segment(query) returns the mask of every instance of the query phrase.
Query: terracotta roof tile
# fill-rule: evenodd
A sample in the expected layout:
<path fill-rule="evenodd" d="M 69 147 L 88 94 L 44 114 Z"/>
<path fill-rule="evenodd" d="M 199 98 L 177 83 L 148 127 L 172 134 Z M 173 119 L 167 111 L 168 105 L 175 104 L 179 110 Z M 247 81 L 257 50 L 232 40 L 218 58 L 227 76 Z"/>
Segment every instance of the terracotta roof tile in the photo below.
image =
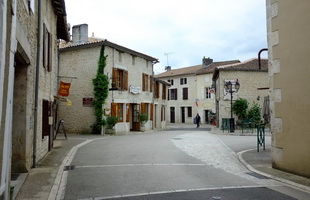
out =
<path fill-rule="evenodd" d="M 175 69 L 161 73 L 155 76 L 156 78 L 171 77 L 183 75 L 187 75 L 194 74 L 192 75 L 202 74 L 213 73 L 214 69 L 219 66 L 224 65 L 236 63 L 240 63 L 240 61 L 238 60 L 233 60 L 229 61 L 226 61 L 214 62 L 207 66 L 206 67 L 202 65 L 198 65 L 187 67 Z"/>

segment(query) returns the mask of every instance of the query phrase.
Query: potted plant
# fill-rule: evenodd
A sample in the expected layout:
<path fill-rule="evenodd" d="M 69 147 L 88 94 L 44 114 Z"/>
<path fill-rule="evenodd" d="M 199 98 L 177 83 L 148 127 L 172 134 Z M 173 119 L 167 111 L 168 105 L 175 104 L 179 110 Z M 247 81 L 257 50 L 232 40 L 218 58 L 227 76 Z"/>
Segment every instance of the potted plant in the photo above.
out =
<path fill-rule="evenodd" d="M 141 131 L 143 131 L 144 133 L 145 129 L 145 124 L 148 120 L 148 114 L 144 113 L 140 113 L 139 115 L 140 127 Z"/>
<path fill-rule="evenodd" d="M 106 119 L 107 126 L 106 129 L 106 134 L 115 134 L 115 130 L 114 128 L 118 121 L 118 117 L 114 116 L 108 116 Z"/>

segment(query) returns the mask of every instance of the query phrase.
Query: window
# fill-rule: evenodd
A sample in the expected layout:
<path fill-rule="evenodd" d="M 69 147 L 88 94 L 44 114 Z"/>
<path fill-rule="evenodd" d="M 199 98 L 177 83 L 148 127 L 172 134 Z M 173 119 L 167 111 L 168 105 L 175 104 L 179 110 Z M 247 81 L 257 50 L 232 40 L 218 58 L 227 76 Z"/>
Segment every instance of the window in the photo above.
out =
<path fill-rule="evenodd" d="M 162 99 L 165 100 L 166 100 L 167 89 L 165 84 L 162 84 L 163 88 L 162 86 Z"/>
<path fill-rule="evenodd" d="M 174 83 L 173 79 L 168 79 L 170 80 L 166 80 L 172 85 L 174 85 Z"/>
<path fill-rule="evenodd" d="M 192 117 L 192 107 L 189 107 L 187 108 L 188 112 L 188 117 Z"/>
<path fill-rule="evenodd" d="M 128 71 L 116 68 L 113 68 L 112 82 L 114 85 L 114 87 L 119 89 L 120 90 L 128 90 Z"/>
<path fill-rule="evenodd" d="M 111 108 L 111 116 L 115 116 L 118 117 L 118 122 L 123 122 L 123 104 L 121 103 L 112 103 L 111 106 L 112 110 Z"/>
<path fill-rule="evenodd" d="M 205 98 L 207 99 L 211 99 L 211 97 L 210 88 L 208 87 L 206 88 L 205 89 Z"/>
<path fill-rule="evenodd" d="M 183 88 L 183 100 L 188 100 L 188 88 Z"/>
<path fill-rule="evenodd" d="M 187 78 L 181 78 L 180 81 L 180 85 L 187 84 Z"/>
<path fill-rule="evenodd" d="M 148 80 L 149 76 L 147 74 L 143 73 L 142 76 L 142 91 L 148 91 Z"/>
<path fill-rule="evenodd" d="M 169 89 L 168 100 L 177 100 L 177 89 Z"/>
<path fill-rule="evenodd" d="M 43 24 L 43 67 L 45 67 L 49 73 L 52 69 L 52 36 L 49 32 L 46 26 L 46 24 Z"/>

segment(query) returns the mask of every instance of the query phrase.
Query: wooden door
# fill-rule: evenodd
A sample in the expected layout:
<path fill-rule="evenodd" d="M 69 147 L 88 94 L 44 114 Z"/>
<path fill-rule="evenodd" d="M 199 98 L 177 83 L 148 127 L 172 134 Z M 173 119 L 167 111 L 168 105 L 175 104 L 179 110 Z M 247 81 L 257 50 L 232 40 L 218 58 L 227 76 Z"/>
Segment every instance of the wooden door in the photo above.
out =
<path fill-rule="evenodd" d="M 140 131 L 140 125 L 139 116 L 138 116 L 140 112 L 140 104 L 132 104 L 132 110 L 131 108 L 132 112 L 132 131 Z"/>

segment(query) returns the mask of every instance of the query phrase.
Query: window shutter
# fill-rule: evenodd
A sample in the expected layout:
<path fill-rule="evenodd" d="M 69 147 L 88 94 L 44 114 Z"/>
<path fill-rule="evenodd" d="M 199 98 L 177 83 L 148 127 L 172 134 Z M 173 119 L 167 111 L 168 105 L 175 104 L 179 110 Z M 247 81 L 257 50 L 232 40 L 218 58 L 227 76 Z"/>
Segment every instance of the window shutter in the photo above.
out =
<path fill-rule="evenodd" d="M 154 77 L 150 76 L 150 92 L 153 92 L 153 78 Z"/>
<path fill-rule="evenodd" d="M 145 91 L 145 77 L 143 72 L 142 75 L 142 91 Z"/>
<path fill-rule="evenodd" d="M 153 114 L 154 104 L 152 104 L 154 103 L 150 104 L 150 120 L 153 121 Z"/>
<path fill-rule="evenodd" d="M 130 105 L 128 102 L 126 105 L 126 122 L 130 122 Z M 128 74 L 128 73 L 127 72 L 127 74 Z"/>
<path fill-rule="evenodd" d="M 52 49 L 53 51 L 52 46 L 52 33 L 51 35 L 48 31 L 48 64 L 47 68 L 48 72 L 51 72 L 52 70 L 52 54 L 53 53 Z"/>
<path fill-rule="evenodd" d="M 47 61 L 48 57 L 48 37 L 47 33 L 48 35 L 47 29 L 45 23 L 43 25 L 43 67 L 47 67 L 48 63 L 48 59 Z"/>
<path fill-rule="evenodd" d="M 124 90 L 128 90 L 128 71 L 124 71 Z"/>
<path fill-rule="evenodd" d="M 146 104 L 145 103 L 141 103 L 141 113 L 146 113 Z"/>
<path fill-rule="evenodd" d="M 118 78 L 118 69 L 117 68 L 113 68 L 112 79 L 112 83 L 113 83 L 116 85 L 113 87 L 118 88 L 119 87 L 118 80 L 117 82 Z"/>
<path fill-rule="evenodd" d="M 49 101 L 45 100 L 43 100 L 42 105 L 42 139 L 45 136 L 49 136 L 50 134 L 49 117 Z"/>
<path fill-rule="evenodd" d="M 117 103 L 111 103 L 111 116 L 117 116 Z"/>

